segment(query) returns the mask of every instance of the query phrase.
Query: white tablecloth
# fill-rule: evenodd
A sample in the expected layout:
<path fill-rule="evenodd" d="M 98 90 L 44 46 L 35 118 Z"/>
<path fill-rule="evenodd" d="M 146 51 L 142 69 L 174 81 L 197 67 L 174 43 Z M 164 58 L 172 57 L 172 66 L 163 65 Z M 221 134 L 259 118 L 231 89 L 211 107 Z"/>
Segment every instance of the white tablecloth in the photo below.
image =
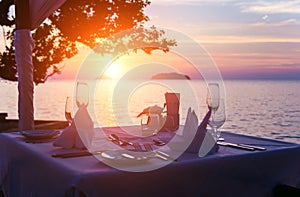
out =
<path fill-rule="evenodd" d="M 6 196 L 52 196 L 71 196 L 80 194 L 91 197 L 97 196 L 186 196 L 272 196 L 273 188 L 278 184 L 285 184 L 300 187 L 300 145 L 228 133 L 221 133 L 226 141 L 256 145 L 266 147 L 268 151 L 249 151 L 226 147 L 220 147 L 219 153 L 201 158 L 192 153 L 184 153 L 178 160 L 163 168 L 154 171 L 138 173 L 125 172 L 109 167 L 92 156 L 65 159 L 52 157 L 51 154 L 65 151 L 53 147 L 51 142 L 47 143 L 26 143 L 19 133 L 1 133 L 0 138 L 0 186 Z"/>

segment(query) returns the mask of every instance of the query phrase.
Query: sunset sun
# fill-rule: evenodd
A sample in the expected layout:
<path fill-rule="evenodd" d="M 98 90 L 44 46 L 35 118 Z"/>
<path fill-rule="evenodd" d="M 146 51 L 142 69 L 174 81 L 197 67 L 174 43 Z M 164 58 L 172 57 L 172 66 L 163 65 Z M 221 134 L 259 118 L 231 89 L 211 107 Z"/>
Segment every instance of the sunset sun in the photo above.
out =
<path fill-rule="evenodd" d="M 107 78 L 115 79 L 121 77 L 123 72 L 122 73 L 123 69 L 122 67 L 124 66 L 122 64 L 118 62 L 115 62 L 111 64 L 107 69 L 105 73 L 105 76 L 109 77 Z"/>

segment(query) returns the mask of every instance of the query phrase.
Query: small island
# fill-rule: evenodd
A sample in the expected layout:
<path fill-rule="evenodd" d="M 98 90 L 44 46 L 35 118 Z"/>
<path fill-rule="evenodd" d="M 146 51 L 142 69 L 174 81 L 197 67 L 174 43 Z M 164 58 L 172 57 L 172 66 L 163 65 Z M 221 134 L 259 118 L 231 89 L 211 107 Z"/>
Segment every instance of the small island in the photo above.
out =
<path fill-rule="evenodd" d="M 150 78 L 153 80 L 169 79 L 178 79 L 182 80 L 182 79 L 186 80 L 190 80 L 191 78 L 187 75 L 177 73 L 173 72 L 171 73 L 159 73 L 155 75 L 154 75 Z"/>

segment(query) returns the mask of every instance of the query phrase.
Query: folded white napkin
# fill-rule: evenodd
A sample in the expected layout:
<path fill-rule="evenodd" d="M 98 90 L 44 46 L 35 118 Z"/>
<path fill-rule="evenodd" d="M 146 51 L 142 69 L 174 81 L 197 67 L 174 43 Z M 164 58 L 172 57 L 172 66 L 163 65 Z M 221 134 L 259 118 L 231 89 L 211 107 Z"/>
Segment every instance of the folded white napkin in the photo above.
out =
<path fill-rule="evenodd" d="M 198 126 L 198 118 L 194 110 L 189 109 L 188 112 L 187 116 L 188 120 L 186 122 L 184 126 L 183 133 L 183 135 L 181 136 L 188 138 L 194 137 L 196 133 Z"/>
<path fill-rule="evenodd" d="M 171 150 L 178 151 L 185 151 L 191 153 L 198 153 L 198 157 L 203 157 L 209 154 L 213 154 L 217 152 L 218 150 L 218 146 L 209 132 L 207 132 L 207 126 L 211 113 L 211 111 L 207 112 L 207 113 L 200 124 L 199 126 L 198 118 L 194 111 L 190 108 L 189 107 L 184 127 L 182 133 L 178 135 L 178 133 L 175 137 L 172 143 L 167 144 Z"/>
<path fill-rule="evenodd" d="M 70 126 L 64 129 L 64 130 L 60 136 L 54 141 L 53 145 L 58 147 L 62 147 L 67 149 L 74 148 L 83 149 L 88 148 L 91 144 L 94 133 L 93 122 L 87 110 L 87 106 L 81 106 L 76 113 L 72 122 Z"/>
<path fill-rule="evenodd" d="M 211 132 L 207 132 L 206 131 L 205 136 L 200 147 L 198 154 L 199 157 L 204 157 L 204 156 L 213 154 L 217 152 L 218 152 L 219 147 L 216 143 L 212 135 L 211 136 Z"/>
<path fill-rule="evenodd" d="M 191 112 L 191 107 L 189 107 L 188 110 L 185 122 L 184 127 L 182 130 L 178 130 L 176 133 L 176 134 L 181 136 L 189 132 L 188 131 L 187 125 L 189 124 L 191 114 L 192 110 Z"/>
<path fill-rule="evenodd" d="M 173 150 L 176 151 L 185 151 L 189 146 L 196 134 L 196 133 L 198 126 L 198 118 L 195 112 L 190 108 L 189 107 L 187 114 L 185 123 L 181 133 L 176 133 L 176 134 L 171 142 L 172 143 L 168 143 L 168 147 Z"/>
<path fill-rule="evenodd" d="M 199 157 L 203 157 L 207 155 L 215 154 L 219 150 L 219 146 L 218 146 L 210 132 L 207 131 L 207 126 L 211 115 L 211 111 L 210 109 L 204 117 L 198 128 L 194 139 L 191 144 L 187 150 L 192 152 L 197 151 Z"/>

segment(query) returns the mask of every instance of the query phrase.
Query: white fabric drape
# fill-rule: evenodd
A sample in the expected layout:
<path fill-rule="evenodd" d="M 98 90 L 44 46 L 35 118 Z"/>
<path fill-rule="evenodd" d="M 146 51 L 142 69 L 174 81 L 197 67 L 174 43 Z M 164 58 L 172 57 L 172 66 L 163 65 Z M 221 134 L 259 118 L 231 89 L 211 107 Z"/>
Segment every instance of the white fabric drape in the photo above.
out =
<path fill-rule="evenodd" d="M 34 47 L 34 42 L 32 38 L 30 30 L 22 29 L 20 30 L 16 30 L 15 35 L 15 39 L 14 43 L 15 49 L 15 59 L 17 64 L 18 78 L 19 101 L 18 104 L 19 122 L 19 126 L 20 130 L 29 130 L 34 128 L 34 122 L 33 95 L 34 91 L 33 80 L 33 72 L 32 55 L 32 51 Z"/>
<path fill-rule="evenodd" d="M 16 30 L 15 35 L 15 57 L 17 66 L 18 74 L 18 82 L 19 98 L 18 103 L 19 125 L 19 130 L 30 130 L 34 129 L 34 118 L 33 95 L 34 91 L 33 78 L 33 72 L 32 53 L 34 46 L 34 42 L 30 30 L 33 30 L 39 26 L 46 18 L 63 4 L 67 0 L 29 0 L 29 5 L 30 19 L 18 19 L 21 20 L 30 20 L 31 24 L 30 29 L 20 29 Z"/>
<path fill-rule="evenodd" d="M 31 30 L 35 29 L 36 28 L 48 17 L 63 4 L 66 0 L 29 0 L 30 14 L 31 26 Z"/>

